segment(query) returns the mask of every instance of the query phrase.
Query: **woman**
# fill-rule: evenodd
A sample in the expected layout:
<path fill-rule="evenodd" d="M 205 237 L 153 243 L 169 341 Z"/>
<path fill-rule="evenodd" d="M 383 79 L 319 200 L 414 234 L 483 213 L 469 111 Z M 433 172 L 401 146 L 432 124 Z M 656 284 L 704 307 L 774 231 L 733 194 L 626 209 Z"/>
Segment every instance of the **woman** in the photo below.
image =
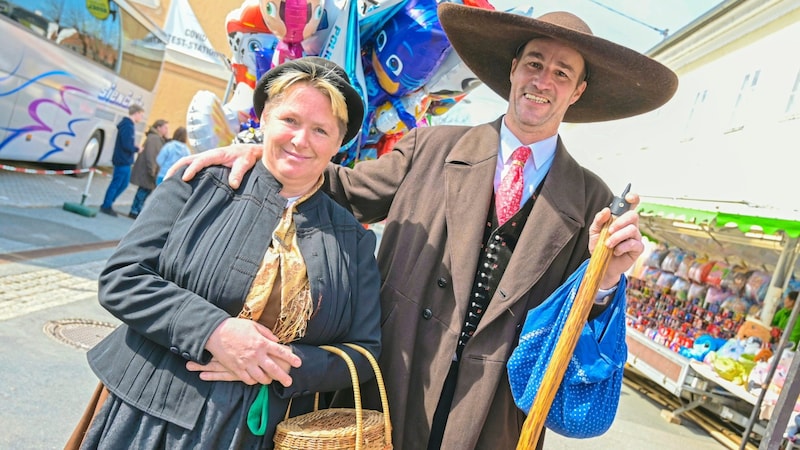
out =
<path fill-rule="evenodd" d="M 156 176 L 158 172 L 157 156 L 164 145 L 168 136 L 169 130 L 169 126 L 167 121 L 163 119 L 157 119 L 150 128 L 145 139 L 142 150 L 137 156 L 132 168 L 131 174 L 130 183 L 138 187 L 131 206 L 128 216 L 133 219 L 137 218 L 143 207 L 147 198 L 156 186 Z"/>
<path fill-rule="evenodd" d="M 99 302 L 124 324 L 88 353 L 89 364 L 110 393 L 91 425 L 81 448 L 212 448 L 216 449 L 271 448 L 274 431 L 292 397 L 292 416 L 312 410 L 313 393 L 336 391 L 352 384 L 344 361 L 317 346 L 355 342 L 377 356 L 380 349 L 379 312 L 379 276 L 374 256 L 376 237 L 320 190 L 323 169 L 342 144 L 357 135 L 363 116 L 363 104 L 341 67 L 321 58 L 302 58 L 274 68 L 261 79 L 254 95 L 254 107 L 261 120 L 264 151 L 262 161 L 249 172 L 238 190 L 228 188 L 226 167 L 211 167 L 187 184 L 177 176 L 166 179 L 108 262 L 100 277 Z M 266 432 L 259 437 L 248 426 L 248 413 L 263 385 L 267 385 L 268 417 Z M 369 363 L 359 353 L 349 350 L 364 381 L 371 377 Z"/>
<path fill-rule="evenodd" d="M 178 127 L 174 132 L 171 140 L 166 143 L 161 149 L 156 159 L 159 169 L 156 179 L 156 185 L 160 185 L 166 175 L 167 170 L 179 159 L 192 153 L 187 145 L 187 132 L 185 127 Z"/>

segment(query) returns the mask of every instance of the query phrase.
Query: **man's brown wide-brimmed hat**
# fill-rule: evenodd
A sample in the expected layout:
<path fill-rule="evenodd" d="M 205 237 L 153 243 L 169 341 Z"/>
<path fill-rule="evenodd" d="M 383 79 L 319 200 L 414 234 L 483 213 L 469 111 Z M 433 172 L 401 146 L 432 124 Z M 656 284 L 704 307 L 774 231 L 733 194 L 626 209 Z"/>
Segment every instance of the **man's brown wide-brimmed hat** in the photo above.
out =
<path fill-rule="evenodd" d="M 565 122 L 595 122 L 625 118 L 654 110 L 668 101 L 676 91 L 678 84 L 677 76 L 666 66 L 636 51 L 593 35 L 591 30 L 583 20 L 568 12 L 552 12 L 535 19 L 518 14 L 502 12 L 445 2 L 438 5 L 438 13 L 441 24 L 454 49 L 466 65 L 485 84 L 504 99 L 508 101 L 511 86 L 510 79 L 511 62 L 518 48 L 534 38 L 549 37 L 564 42 L 582 55 L 588 69 L 588 86 L 579 100 L 568 108 L 564 118 Z"/>

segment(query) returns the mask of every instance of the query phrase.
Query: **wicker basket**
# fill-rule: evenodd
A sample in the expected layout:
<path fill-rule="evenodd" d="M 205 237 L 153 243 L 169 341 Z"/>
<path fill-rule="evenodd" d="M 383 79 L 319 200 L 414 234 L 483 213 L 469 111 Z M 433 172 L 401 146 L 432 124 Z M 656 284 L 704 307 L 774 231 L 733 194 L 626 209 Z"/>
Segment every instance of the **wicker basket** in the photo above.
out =
<path fill-rule="evenodd" d="M 275 450 L 323 450 L 346 449 L 369 450 L 389 450 L 393 448 L 391 440 L 391 424 L 389 413 L 388 402 L 381 372 L 373 356 L 361 347 L 353 344 L 344 344 L 365 356 L 369 361 L 374 371 L 380 394 L 384 413 L 372 410 L 363 410 L 361 404 L 361 396 L 356 368 L 351 358 L 339 348 L 328 346 L 320 347 L 343 358 L 349 367 L 354 392 L 355 408 L 333 408 L 318 410 L 315 406 L 315 411 L 295 417 L 286 419 L 278 424 L 274 436 Z"/>

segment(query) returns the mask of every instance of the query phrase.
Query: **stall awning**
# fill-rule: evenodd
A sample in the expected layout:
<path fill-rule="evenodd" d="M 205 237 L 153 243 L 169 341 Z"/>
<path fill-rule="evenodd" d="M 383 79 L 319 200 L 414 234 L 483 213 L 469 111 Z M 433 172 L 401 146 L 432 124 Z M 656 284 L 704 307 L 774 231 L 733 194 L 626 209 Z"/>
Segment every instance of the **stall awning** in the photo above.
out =
<path fill-rule="evenodd" d="M 736 204 L 731 205 L 700 201 L 676 200 L 667 202 L 641 202 L 637 209 L 640 216 L 640 228 L 643 234 L 653 240 L 709 258 L 773 272 L 783 252 L 793 245 L 800 234 L 800 222 L 781 218 L 769 217 L 768 211 L 746 205 Z M 800 272 L 796 267 L 794 273 Z"/>
<path fill-rule="evenodd" d="M 750 215 L 714 210 L 705 210 L 679 206 L 642 202 L 637 209 L 641 217 L 656 217 L 688 224 L 703 225 L 715 228 L 737 228 L 743 233 L 762 233 L 766 235 L 779 235 L 783 233 L 789 237 L 796 238 L 800 235 L 800 222 L 757 215 Z"/>

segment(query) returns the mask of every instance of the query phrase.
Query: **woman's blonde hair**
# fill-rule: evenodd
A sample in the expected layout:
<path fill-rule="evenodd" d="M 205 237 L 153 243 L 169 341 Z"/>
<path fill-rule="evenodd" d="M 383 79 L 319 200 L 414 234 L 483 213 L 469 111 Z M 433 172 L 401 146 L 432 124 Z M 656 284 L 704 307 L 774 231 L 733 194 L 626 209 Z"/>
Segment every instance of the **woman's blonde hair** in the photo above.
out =
<path fill-rule="evenodd" d="M 309 72 L 293 68 L 286 71 L 272 80 L 267 88 L 267 97 L 262 115 L 269 112 L 271 108 L 282 103 L 285 98 L 286 91 L 291 87 L 301 83 L 305 83 L 321 92 L 330 99 L 333 114 L 338 119 L 341 137 L 346 133 L 348 121 L 348 113 L 347 104 L 344 95 L 331 81 L 335 73 L 329 70 L 320 69 L 309 64 Z"/>

